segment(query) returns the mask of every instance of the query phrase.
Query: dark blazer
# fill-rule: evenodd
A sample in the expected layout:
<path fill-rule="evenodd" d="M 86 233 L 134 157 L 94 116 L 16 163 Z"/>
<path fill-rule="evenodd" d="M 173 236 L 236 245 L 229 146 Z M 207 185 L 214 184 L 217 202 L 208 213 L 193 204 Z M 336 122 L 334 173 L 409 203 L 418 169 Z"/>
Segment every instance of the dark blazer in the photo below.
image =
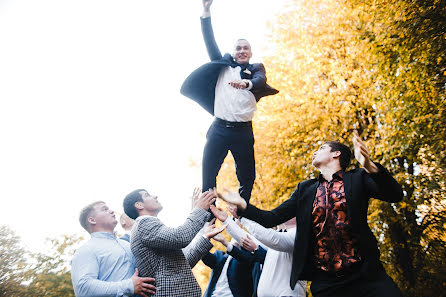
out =
<path fill-rule="evenodd" d="M 234 297 L 249 297 L 253 296 L 257 296 L 257 287 L 261 272 L 260 263 L 263 263 L 267 252 L 259 245 L 259 249 L 254 253 L 247 252 L 234 247 L 229 254 L 233 257 L 230 261 L 227 272 L 229 287 Z M 228 258 L 228 253 L 217 250 L 213 254 L 209 253 L 201 259 L 208 267 L 212 268 L 212 271 L 207 289 L 203 296 L 204 297 L 211 297 L 222 271 L 224 265 Z"/>
<path fill-rule="evenodd" d="M 356 169 L 344 173 L 343 178 L 347 210 L 350 218 L 353 231 L 359 240 L 359 251 L 364 261 L 361 267 L 361 275 L 372 280 L 383 269 L 380 260 L 380 256 L 376 240 L 367 223 L 367 212 L 369 199 L 373 197 L 388 202 L 400 202 L 403 197 L 402 188 L 383 166 L 376 164 L 380 172 L 368 174 L 364 169 Z M 239 214 L 255 221 L 266 227 L 273 227 L 290 219 L 296 217 L 297 228 L 293 256 L 293 261 L 290 284 L 293 289 L 298 280 L 312 280 L 314 270 L 313 257 L 312 210 L 318 184 L 318 179 L 310 179 L 298 184 L 297 188 L 289 199 L 271 211 L 261 210 L 249 204 L 247 209 Z"/>
<path fill-rule="evenodd" d="M 221 71 L 224 67 L 237 64 L 231 55 L 226 53 L 223 57 L 216 43 L 213 31 L 210 17 L 207 18 L 201 18 L 202 33 L 211 62 L 203 65 L 194 71 L 187 77 L 182 86 L 180 92 L 185 96 L 190 98 L 198 103 L 207 111 L 213 115 L 214 111 L 215 89 L 218 78 Z M 279 92 L 279 91 L 269 86 L 266 82 L 265 67 L 261 64 L 248 64 L 245 68 L 249 71 L 241 71 L 241 79 L 249 79 L 253 85 L 251 90 L 258 102 L 261 98 L 268 95 L 273 95 Z M 241 65 L 243 69 L 246 66 Z"/>

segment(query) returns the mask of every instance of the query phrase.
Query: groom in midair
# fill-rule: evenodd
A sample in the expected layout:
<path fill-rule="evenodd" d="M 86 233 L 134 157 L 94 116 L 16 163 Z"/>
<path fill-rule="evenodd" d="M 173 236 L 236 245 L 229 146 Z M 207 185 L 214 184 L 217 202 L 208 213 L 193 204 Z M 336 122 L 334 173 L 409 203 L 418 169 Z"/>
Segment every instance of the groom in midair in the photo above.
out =
<path fill-rule="evenodd" d="M 278 91 L 266 84 L 265 67 L 261 64 L 248 64 L 252 55 L 251 47 L 248 41 L 242 38 L 236 41 L 232 55 L 228 54 L 222 55 L 215 41 L 211 22 L 210 9 L 213 0 L 203 0 L 203 12 L 201 19 L 202 33 L 211 62 L 204 65 L 192 72 L 182 85 L 181 93 L 195 101 L 216 118 L 207 132 L 207 142 L 204 149 L 202 164 L 202 172 L 203 180 L 202 187 L 203 191 L 214 188 L 216 184 L 216 178 L 223 162 L 230 149 L 236 163 L 236 173 L 239 183 L 239 194 L 248 202 L 250 197 L 255 178 L 254 139 L 252 128 L 252 120 L 256 108 L 256 104 L 263 96 L 278 94 Z"/>

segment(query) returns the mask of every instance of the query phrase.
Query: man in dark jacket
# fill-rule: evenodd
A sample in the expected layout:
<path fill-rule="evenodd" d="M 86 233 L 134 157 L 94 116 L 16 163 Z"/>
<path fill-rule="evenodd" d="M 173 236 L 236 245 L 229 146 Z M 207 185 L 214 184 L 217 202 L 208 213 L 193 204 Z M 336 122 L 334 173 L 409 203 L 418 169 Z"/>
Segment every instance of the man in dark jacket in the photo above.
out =
<path fill-rule="evenodd" d="M 367 223 L 367 212 L 369 199 L 373 197 L 388 202 L 398 202 L 402 200 L 403 194 L 401 187 L 384 167 L 371 161 L 367 147 L 355 131 L 353 139 L 355 157 L 363 168 L 345 171 L 350 163 L 351 153 L 348 147 L 338 142 L 325 142 L 313 155 L 313 164 L 320 172 L 319 177 L 299 183 L 297 188 L 289 199 L 271 211 L 265 211 L 248 204 L 234 192 L 221 197 L 237 205 L 239 215 L 254 220 L 266 227 L 273 227 L 296 216 L 297 228 L 293 256 L 293 263 L 290 284 L 293 288 L 298 280 L 312 280 L 311 289 L 313 296 L 355 296 L 403 296 L 391 278 L 387 275 L 382 266 L 376 240 Z"/>
<path fill-rule="evenodd" d="M 202 33 L 211 62 L 199 67 L 187 77 L 181 88 L 181 93 L 195 101 L 216 118 L 207 133 L 207 142 L 204 149 L 202 164 L 202 174 L 203 178 L 202 191 L 213 189 L 216 185 L 216 177 L 227 154 L 230 150 L 235 161 L 240 194 L 248 203 L 255 179 L 254 140 L 252 128 L 252 120 L 256 107 L 256 103 L 264 96 L 276 94 L 278 91 L 266 84 L 266 76 L 263 64 L 249 64 L 252 55 L 250 43 L 244 39 L 237 40 L 232 55 L 228 54 L 222 55 L 215 41 L 210 16 L 210 7 L 213 0 L 203 0 L 204 11 L 201 18 Z"/>

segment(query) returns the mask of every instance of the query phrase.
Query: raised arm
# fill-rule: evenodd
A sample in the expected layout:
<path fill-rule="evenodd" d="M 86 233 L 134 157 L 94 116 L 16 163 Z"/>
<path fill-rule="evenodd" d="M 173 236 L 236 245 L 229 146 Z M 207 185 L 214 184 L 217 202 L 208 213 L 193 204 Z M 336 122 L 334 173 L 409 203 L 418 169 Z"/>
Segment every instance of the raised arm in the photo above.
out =
<path fill-rule="evenodd" d="M 214 0 L 203 0 L 203 12 L 201 18 L 201 25 L 203 37 L 208 54 L 211 61 L 218 60 L 222 58 L 221 53 L 216 43 L 213 31 L 210 14 L 210 7 L 213 1 Z"/>
<path fill-rule="evenodd" d="M 401 186 L 398 183 L 384 167 L 379 164 L 372 161 L 369 155 L 369 151 L 364 142 L 359 136 L 357 131 L 355 131 L 353 137 L 354 151 L 355 157 L 364 169 L 366 172 L 363 176 L 365 185 L 370 195 L 368 196 L 389 202 L 400 202 L 403 198 L 403 194 Z"/>
<path fill-rule="evenodd" d="M 292 252 L 294 247 L 295 232 L 294 228 L 288 232 L 278 232 L 270 228 L 266 228 L 255 222 L 245 218 L 241 218 L 241 222 L 244 227 L 265 246 L 272 249 L 283 252 Z"/>
<path fill-rule="evenodd" d="M 265 227 L 269 228 L 275 226 L 279 224 L 287 221 L 295 216 L 297 211 L 297 200 L 299 195 L 299 191 L 300 183 L 297 189 L 293 193 L 290 198 L 274 209 L 270 211 L 261 210 L 254 206 L 250 204 L 247 205 L 245 200 L 236 192 L 228 192 L 224 194 L 218 192 L 218 197 L 222 198 L 222 199 L 231 204 L 236 205 L 238 209 L 237 214 L 255 221 Z"/>
<path fill-rule="evenodd" d="M 154 248 L 169 249 L 181 249 L 186 247 L 193 239 L 205 223 L 209 215 L 208 212 L 200 208 L 195 208 L 190 214 L 185 223 L 176 228 L 166 227 L 158 218 L 149 216 L 141 219 L 137 225 L 137 236 L 139 236 L 144 245 Z"/>
<path fill-rule="evenodd" d="M 184 254 L 191 268 L 192 268 L 197 264 L 199 260 L 203 258 L 213 246 L 210 239 L 220 234 L 226 227 L 226 225 L 223 225 L 217 228 L 214 224 L 215 218 L 209 224 L 207 223 L 199 233 L 195 237 L 192 241 L 183 251 Z"/>

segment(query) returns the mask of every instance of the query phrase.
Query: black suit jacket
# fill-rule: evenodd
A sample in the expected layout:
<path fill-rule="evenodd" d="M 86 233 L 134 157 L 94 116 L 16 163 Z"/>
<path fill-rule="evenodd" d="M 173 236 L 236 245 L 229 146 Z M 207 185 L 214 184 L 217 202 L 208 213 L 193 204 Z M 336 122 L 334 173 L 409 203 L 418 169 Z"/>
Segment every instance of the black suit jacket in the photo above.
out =
<path fill-rule="evenodd" d="M 215 87 L 220 73 L 223 68 L 236 63 L 231 55 L 226 53 L 223 57 L 216 43 L 213 31 L 210 17 L 206 18 L 201 18 L 202 33 L 211 62 L 203 65 L 194 71 L 187 77 L 182 86 L 180 92 L 185 96 L 190 98 L 198 103 L 207 111 L 213 115 L 214 113 Z M 242 71 L 241 76 L 242 79 L 248 79 L 252 82 L 253 86 L 251 90 L 258 102 L 264 96 L 276 94 L 279 91 L 266 84 L 266 76 L 263 64 L 248 64 L 246 67 L 247 71 Z"/>
<path fill-rule="evenodd" d="M 367 223 L 367 212 L 369 199 L 373 197 L 388 202 L 398 202 L 402 200 L 403 196 L 401 187 L 385 168 L 376 163 L 379 169 L 378 173 L 369 174 L 363 169 L 357 169 L 343 173 L 343 179 L 347 209 L 353 231 L 359 240 L 359 251 L 364 261 L 361 267 L 361 275 L 372 280 L 382 268 L 377 242 Z M 297 228 L 293 256 L 293 261 L 290 284 L 293 289 L 298 280 L 311 280 L 314 272 L 313 255 L 312 210 L 318 184 L 318 179 L 311 179 L 298 184 L 297 188 L 289 199 L 271 211 L 263 211 L 249 204 L 245 211 L 238 213 L 267 227 L 273 227 L 290 219 L 296 217 Z"/>

